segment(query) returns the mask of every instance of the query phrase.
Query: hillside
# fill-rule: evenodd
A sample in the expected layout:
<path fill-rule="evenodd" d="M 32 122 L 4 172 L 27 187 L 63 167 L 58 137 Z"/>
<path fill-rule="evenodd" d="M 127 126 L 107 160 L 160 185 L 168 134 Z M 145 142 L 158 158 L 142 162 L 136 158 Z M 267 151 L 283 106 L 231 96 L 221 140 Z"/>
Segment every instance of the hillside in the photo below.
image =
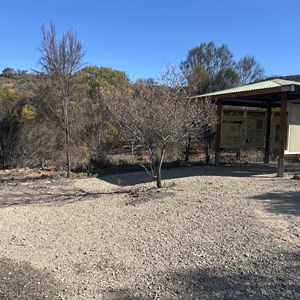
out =
<path fill-rule="evenodd" d="M 267 77 L 262 80 L 255 81 L 257 82 L 270 80 L 275 79 L 280 79 L 293 81 L 300 82 L 300 75 L 298 74 L 294 75 L 290 75 L 284 76 L 279 75 L 275 76 L 271 76 Z"/>
<path fill-rule="evenodd" d="M 3 88 L 7 89 L 13 92 L 17 92 L 22 94 L 26 96 L 32 96 L 34 88 L 36 85 L 38 81 L 38 75 L 36 74 L 29 73 L 26 71 L 19 71 L 21 70 L 15 71 L 13 70 L 11 74 L 5 75 L 3 70 L 2 74 L 0 74 L 0 89 Z M 280 76 L 281 75 L 267 77 L 261 81 L 269 80 L 277 78 L 280 79 L 295 81 L 299 81 L 300 83 L 300 77 L 299 73 L 294 75 Z"/>
<path fill-rule="evenodd" d="M 1 74 L 0 77 L 0 88 L 8 89 L 9 90 L 13 92 L 17 92 L 22 94 L 26 96 L 31 96 L 38 80 L 37 75 L 33 74 L 29 74 L 28 73 L 24 74 L 14 74 L 8 77 L 6 77 Z"/>

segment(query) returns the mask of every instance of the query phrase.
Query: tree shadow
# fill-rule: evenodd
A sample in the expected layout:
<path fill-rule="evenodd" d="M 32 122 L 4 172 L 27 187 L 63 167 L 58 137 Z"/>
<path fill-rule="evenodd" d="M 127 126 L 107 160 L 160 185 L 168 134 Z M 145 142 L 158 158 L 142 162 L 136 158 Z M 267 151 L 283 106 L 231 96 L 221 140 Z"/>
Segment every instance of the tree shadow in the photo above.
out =
<path fill-rule="evenodd" d="M 125 190 L 120 191 L 104 192 L 88 192 L 81 189 L 77 190 L 60 190 L 56 192 L 47 192 L 31 193 L 27 192 L 17 193 L 9 193 L 9 195 L 0 195 L 0 208 L 3 208 L 13 206 L 17 206 L 39 204 L 50 204 L 61 205 L 70 204 L 75 202 L 87 200 L 101 197 L 101 195 L 110 195 L 124 193 L 129 192 Z"/>
<path fill-rule="evenodd" d="M 251 197 L 251 199 L 259 200 L 265 202 L 267 211 L 272 213 L 279 214 L 283 214 L 299 216 L 300 214 L 300 191 L 292 191 L 288 192 L 284 191 L 285 192 L 271 192 L 258 195 Z"/>
<path fill-rule="evenodd" d="M 5 258 L 0 258 L 0 299 L 7 300 L 21 300 L 28 299 L 32 300 L 49 299 L 61 299 L 60 296 L 63 290 L 61 283 L 55 279 L 50 273 L 45 270 L 40 270 L 33 267 L 28 262 L 17 262 L 11 259 Z"/>
<path fill-rule="evenodd" d="M 285 253 L 280 256 L 285 258 L 278 263 L 275 258 L 271 263 L 267 260 L 257 261 L 250 261 L 247 270 L 245 270 L 236 265 L 234 271 L 224 268 L 185 269 L 159 274 L 151 277 L 156 278 L 154 282 L 151 282 L 151 289 L 141 292 L 140 289 L 126 290 L 115 290 L 110 293 L 109 299 L 120 300 L 134 300 L 138 299 L 142 300 L 159 299 L 169 300 L 180 299 L 188 299 L 192 300 L 201 299 L 258 299 L 262 300 L 281 299 L 286 299 L 295 300 L 300 298 L 300 286 L 299 279 L 300 258 L 298 253 Z"/>
<path fill-rule="evenodd" d="M 173 168 L 162 169 L 162 180 L 171 179 L 190 177 L 197 176 L 218 176 L 241 177 L 250 177 L 262 175 L 272 178 L 276 177 L 277 169 L 277 165 L 265 164 L 249 164 L 231 165 L 221 165 L 217 167 L 210 165 L 191 166 L 189 167 L 185 166 Z M 144 171 L 134 172 L 115 174 L 98 177 L 112 184 L 123 186 L 129 186 L 137 184 L 148 183 L 152 180 L 150 176 Z M 291 174 L 300 173 L 300 165 L 290 165 L 286 167 L 286 173 Z"/>
<path fill-rule="evenodd" d="M 150 176 L 144 171 L 140 172 L 126 173 L 105 176 L 98 178 L 112 184 L 116 185 L 116 190 L 108 192 L 88 192 L 82 189 L 65 189 L 61 187 L 68 183 L 61 181 L 57 183 L 51 183 L 51 186 L 58 185 L 55 190 L 47 190 L 48 182 L 44 188 L 43 180 L 34 181 L 30 180 L 18 180 L 16 183 L 12 182 L 16 187 L 16 191 L 0 193 L 0 208 L 3 208 L 16 205 L 45 204 L 49 204 L 62 205 L 90 199 L 98 198 L 104 195 L 110 195 L 122 193 L 129 194 L 133 190 L 129 187 L 139 184 L 149 182 Z M 274 178 L 276 175 L 276 166 L 260 164 L 249 164 L 247 165 L 222 165 L 219 167 L 209 166 L 205 165 L 201 166 L 183 167 L 167 169 L 163 170 L 163 179 L 169 179 L 184 178 L 196 176 L 213 176 L 248 177 L 264 175 L 264 177 Z M 288 213 L 299 214 L 299 201 L 296 193 L 285 193 L 283 200 L 279 198 L 280 196 L 276 194 L 267 194 L 259 196 L 254 199 L 266 200 L 273 197 L 277 200 L 277 206 L 274 212 L 278 211 Z M 147 202 L 154 198 L 160 198 L 166 194 L 164 193 L 157 194 L 157 190 L 150 190 L 142 193 L 136 199 L 126 204 L 135 205 Z M 296 173 L 300 174 L 300 166 L 290 166 L 288 172 L 291 174 Z M 34 182 L 34 188 L 18 185 L 24 182 Z M 118 186 L 127 187 L 119 190 Z M 5 185 L 11 183 L 3 183 Z"/>

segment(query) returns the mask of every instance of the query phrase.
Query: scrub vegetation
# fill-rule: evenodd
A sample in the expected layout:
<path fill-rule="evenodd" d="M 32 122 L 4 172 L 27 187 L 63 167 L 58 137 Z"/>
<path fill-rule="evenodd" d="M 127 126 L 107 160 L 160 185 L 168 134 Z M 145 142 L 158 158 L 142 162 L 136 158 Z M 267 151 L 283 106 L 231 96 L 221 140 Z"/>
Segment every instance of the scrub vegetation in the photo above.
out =
<path fill-rule="evenodd" d="M 42 26 L 42 37 L 39 52 L 39 61 L 40 71 L 15 70 L 7 66 L 0 75 L 0 168 L 5 169 L 28 167 L 41 167 L 54 166 L 69 177 L 72 171 L 82 171 L 90 173 L 97 173 L 104 167 L 120 163 L 142 165 L 156 181 L 158 187 L 161 186 L 161 167 L 164 162 L 189 160 L 190 142 L 196 141 L 199 148 L 204 145 L 207 163 L 209 160 L 209 146 L 211 142 L 210 129 L 216 124 L 215 107 L 209 100 L 200 103 L 190 100 L 191 96 L 234 86 L 263 78 L 263 70 L 253 56 L 246 56 L 236 62 L 227 45 L 216 46 L 214 42 L 204 43 L 190 50 L 179 66 L 166 66 L 159 79 L 149 78 L 131 82 L 125 72 L 106 67 L 85 64 L 85 49 L 74 31 L 68 31 L 59 38 L 56 33 L 55 26 L 51 21 L 49 28 Z"/>

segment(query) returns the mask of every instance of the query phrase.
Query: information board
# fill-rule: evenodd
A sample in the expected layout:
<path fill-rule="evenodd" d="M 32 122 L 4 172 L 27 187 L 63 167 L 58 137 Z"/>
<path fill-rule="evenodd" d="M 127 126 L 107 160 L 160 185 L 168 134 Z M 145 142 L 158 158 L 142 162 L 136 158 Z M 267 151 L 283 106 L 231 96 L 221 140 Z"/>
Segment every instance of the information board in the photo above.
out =
<path fill-rule="evenodd" d="M 271 148 L 273 149 L 277 149 L 279 148 L 280 134 L 280 112 L 273 112 L 272 117 L 271 137 Z"/>
<path fill-rule="evenodd" d="M 221 135 L 221 148 L 238 148 L 243 146 L 244 139 L 245 123 L 244 112 L 242 111 L 236 111 L 224 110 L 223 113 L 222 123 L 221 130 L 222 130 Z"/>
<path fill-rule="evenodd" d="M 245 147 L 259 148 L 263 148 L 265 146 L 266 124 L 266 114 L 265 112 L 255 111 L 247 111 L 246 118 L 246 126 L 245 143 Z"/>
<path fill-rule="evenodd" d="M 221 132 L 221 148 L 265 148 L 267 117 L 267 112 L 260 110 L 253 111 L 245 110 L 224 110 L 222 115 Z M 300 104 L 288 105 L 287 121 L 286 154 L 300 154 Z M 271 123 L 271 132 L 270 140 L 272 149 L 279 149 L 280 133 L 280 112 L 276 109 L 272 112 Z"/>
<path fill-rule="evenodd" d="M 287 141 L 287 145 L 285 153 L 288 154 L 300 154 L 300 105 L 298 104 L 292 104 L 288 106 L 289 116 L 288 120 Z"/>

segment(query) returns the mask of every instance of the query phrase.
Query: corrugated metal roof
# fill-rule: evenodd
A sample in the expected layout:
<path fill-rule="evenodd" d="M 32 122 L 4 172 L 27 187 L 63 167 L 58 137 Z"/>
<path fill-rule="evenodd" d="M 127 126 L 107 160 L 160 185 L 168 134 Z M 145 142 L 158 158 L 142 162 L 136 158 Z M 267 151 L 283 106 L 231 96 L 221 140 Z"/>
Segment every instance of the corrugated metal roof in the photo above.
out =
<path fill-rule="evenodd" d="M 300 86 L 300 82 L 286 80 L 280 79 L 274 79 L 272 80 L 264 81 L 233 88 L 228 89 L 210 93 L 205 94 L 192 97 L 192 98 L 205 97 L 210 97 L 235 93 L 239 93 L 252 91 L 259 90 L 276 88 L 295 85 Z"/>

